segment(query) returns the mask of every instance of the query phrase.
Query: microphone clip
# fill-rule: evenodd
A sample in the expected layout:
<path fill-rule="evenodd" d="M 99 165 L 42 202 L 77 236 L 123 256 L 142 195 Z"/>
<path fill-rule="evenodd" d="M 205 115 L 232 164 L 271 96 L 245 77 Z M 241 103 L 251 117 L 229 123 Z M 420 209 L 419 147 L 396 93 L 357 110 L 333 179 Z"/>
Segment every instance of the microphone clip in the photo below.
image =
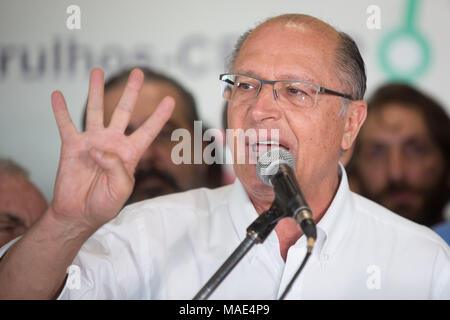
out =
<path fill-rule="evenodd" d="M 285 217 L 284 213 L 277 205 L 275 199 L 269 209 L 261 214 L 247 229 L 247 236 L 252 237 L 256 243 L 263 243 L 270 233 L 275 227 L 279 220 Z"/>

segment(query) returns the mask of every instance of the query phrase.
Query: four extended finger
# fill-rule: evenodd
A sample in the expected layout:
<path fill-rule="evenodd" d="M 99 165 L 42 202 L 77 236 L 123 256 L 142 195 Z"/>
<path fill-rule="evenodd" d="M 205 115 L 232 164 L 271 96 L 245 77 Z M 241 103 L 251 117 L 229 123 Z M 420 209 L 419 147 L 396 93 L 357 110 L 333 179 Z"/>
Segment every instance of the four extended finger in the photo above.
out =
<path fill-rule="evenodd" d="M 144 76 L 143 72 L 139 69 L 133 69 L 128 79 L 126 86 L 112 117 L 111 122 L 109 126 L 120 132 L 124 132 L 129 122 L 130 117 L 137 99 L 144 80 Z"/>
<path fill-rule="evenodd" d="M 143 153 L 147 149 L 151 143 L 159 133 L 165 124 L 169 119 L 174 109 L 175 105 L 175 100 L 171 97 L 167 95 L 160 103 L 152 115 L 130 136 L 134 145 Z"/>
<path fill-rule="evenodd" d="M 104 110 L 103 112 L 104 90 L 104 72 L 100 68 L 96 68 L 91 71 L 87 106 L 86 115 L 86 130 L 97 128 L 103 128 L 103 118 Z"/>
<path fill-rule="evenodd" d="M 76 133 L 77 130 L 73 123 L 69 114 L 63 94 L 59 91 L 54 91 L 51 96 L 52 106 L 55 118 L 60 134 L 62 140 L 64 140 L 71 135 Z"/>

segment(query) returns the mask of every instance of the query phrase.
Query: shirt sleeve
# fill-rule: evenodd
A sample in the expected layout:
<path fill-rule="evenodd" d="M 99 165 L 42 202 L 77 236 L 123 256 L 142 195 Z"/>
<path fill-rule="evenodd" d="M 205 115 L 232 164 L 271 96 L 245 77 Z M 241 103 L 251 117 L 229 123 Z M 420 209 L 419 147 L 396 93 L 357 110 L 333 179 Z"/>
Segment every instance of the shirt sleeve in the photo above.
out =
<path fill-rule="evenodd" d="M 58 298 L 62 300 L 71 299 L 150 299 L 149 276 L 150 266 L 147 258 L 148 244 L 144 235 L 143 224 L 136 220 L 123 223 L 123 217 L 119 217 L 97 231 L 82 247 L 72 263 L 67 270 L 68 275 L 64 286 Z"/>

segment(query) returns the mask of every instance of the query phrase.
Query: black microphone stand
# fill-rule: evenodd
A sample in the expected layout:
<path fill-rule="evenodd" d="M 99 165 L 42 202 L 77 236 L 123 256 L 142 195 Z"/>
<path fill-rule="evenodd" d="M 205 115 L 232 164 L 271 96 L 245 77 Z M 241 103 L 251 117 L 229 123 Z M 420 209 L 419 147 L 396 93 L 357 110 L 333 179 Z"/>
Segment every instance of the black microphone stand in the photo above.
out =
<path fill-rule="evenodd" d="M 247 229 L 246 237 L 230 256 L 203 287 L 192 300 L 204 300 L 208 298 L 237 264 L 247 253 L 252 248 L 255 243 L 262 243 L 274 228 L 280 219 L 286 216 L 279 210 L 274 201 L 270 209 L 262 213 Z"/>

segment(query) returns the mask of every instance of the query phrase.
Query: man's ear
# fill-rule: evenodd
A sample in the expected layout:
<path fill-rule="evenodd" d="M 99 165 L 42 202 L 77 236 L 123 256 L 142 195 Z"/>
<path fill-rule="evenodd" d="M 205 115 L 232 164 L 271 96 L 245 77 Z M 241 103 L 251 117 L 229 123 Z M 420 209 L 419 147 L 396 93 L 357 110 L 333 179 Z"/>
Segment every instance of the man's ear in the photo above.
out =
<path fill-rule="evenodd" d="M 348 107 L 347 111 L 344 116 L 345 123 L 344 126 L 344 132 L 341 143 L 341 149 L 346 150 L 350 149 L 358 133 L 366 118 L 367 114 L 367 103 L 363 100 L 359 100 L 357 101 L 352 101 Z"/>

